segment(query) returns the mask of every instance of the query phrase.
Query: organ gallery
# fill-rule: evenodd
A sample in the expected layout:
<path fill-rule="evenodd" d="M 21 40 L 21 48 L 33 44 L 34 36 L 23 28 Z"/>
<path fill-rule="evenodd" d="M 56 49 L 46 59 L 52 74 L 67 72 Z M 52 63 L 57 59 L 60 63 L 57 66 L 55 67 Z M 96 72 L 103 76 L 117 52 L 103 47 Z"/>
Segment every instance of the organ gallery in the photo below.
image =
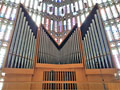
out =
<path fill-rule="evenodd" d="M 119 36 L 120 26 L 119 20 L 120 12 L 119 13 L 120 1 L 109 0 L 105 2 L 101 1 L 93 0 L 37 0 L 15 0 L 0 1 L 0 75 L 0 80 L 1 90 L 117 90 L 120 88 L 119 84 L 120 54 L 120 34 Z"/>

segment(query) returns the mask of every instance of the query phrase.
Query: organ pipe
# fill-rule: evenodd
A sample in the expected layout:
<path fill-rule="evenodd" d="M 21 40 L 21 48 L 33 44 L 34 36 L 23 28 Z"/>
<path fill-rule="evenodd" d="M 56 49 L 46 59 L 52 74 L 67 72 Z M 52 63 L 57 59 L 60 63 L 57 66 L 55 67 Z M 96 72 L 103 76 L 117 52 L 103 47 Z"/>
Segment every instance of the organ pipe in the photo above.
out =
<path fill-rule="evenodd" d="M 18 16 L 15 17 L 17 17 L 16 20 L 14 31 L 11 40 L 12 38 L 11 42 L 10 47 L 8 51 L 7 61 L 6 66 L 8 68 L 33 68 L 34 60 L 33 61 L 34 57 L 35 49 L 35 45 L 36 37 L 35 39 L 37 27 L 22 5 L 21 4 L 18 10 Z M 34 31 L 33 29 L 34 27 Z"/>

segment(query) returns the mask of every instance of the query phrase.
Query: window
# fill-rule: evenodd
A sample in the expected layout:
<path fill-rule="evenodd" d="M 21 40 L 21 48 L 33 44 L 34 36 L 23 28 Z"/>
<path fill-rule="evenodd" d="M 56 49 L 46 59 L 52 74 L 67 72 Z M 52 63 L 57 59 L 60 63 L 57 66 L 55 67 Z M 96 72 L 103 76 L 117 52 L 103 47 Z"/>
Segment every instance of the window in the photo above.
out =
<path fill-rule="evenodd" d="M 6 48 L 2 47 L 0 49 L 0 68 L 2 68 L 3 61 L 5 56 L 6 50 Z"/>
<path fill-rule="evenodd" d="M 7 12 L 5 15 L 5 18 L 9 19 L 10 17 L 11 12 L 12 8 L 10 7 L 8 7 Z"/>
<path fill-rule="evenodd" d="M 33 8 L 33 0 L 31 0 L 30 3 L 30 8 Z"/>
<path fill-rule="evenodd" d="M 38 7 L 38 0 L 34 0 L 34 9 L 36 10 Z M 44 10 L 45 12 L 46 9 L 46 5 L 45 3 Z"/>
<path fill-rule="evenodd" d="M 60 21 L 59 24 L 59 32 L 62 32 L 62 21 Z"/>
<path fill-rule="evenodd" d="M 34 12 L 32 16 L 33 21 L 36 21 L 36 14 Z"/>
<path fill-rule="evenodd" d="M 25 6 L 28 7 L 29 5 L 29 0 L 25 0 Z M 35 1 L 36 1 L 37 0 L 35 0 Z"/>
<path fill-rule="evenodd" d="M 43 12 L 45 12 L 46 8 L 46 4 L 44 2 L 43 4 Z"/>
<path fill-rule="evenodd" d="M 7 6 L 3 5 L 3 6 L 0 13 L 0 17 L 4 17 L 4 16 Z"/>
<path fill-rule="evenodd" d="M 66 32 L 66 20 L 64 20 L 64 29 Z"/>
<path fill-rule="evenodd" d="M 83 23 L 85 19 L 85 17 L 83 13 L 81 16 L 81 22 Z"/>
<path fill-rule="evenodd" d="M 92 0 L 94 5 L 97 3 L 97 0 Z"/>
<path fill-rule="evenodd" d="M 41 17 L 38 13 L 37 18 L 37 26 L 39 26 L 41 22 Z"/>
<path fill-rule="evenodd" d="M 15 3 L 19 4 L 20 0 L 15 0 Z"/>
<path fill-rule="evenodd" d="M 67 13 L 70 13 L 70 7 L 71 6 L 67 5 Z"/>
<path fill-rule="evenodd" d="M 14 8 L 11 15 L 10 20 L 14 20 L 16 15 L 16 8 Z"/>
<path fill-rule="evenodd" d="M 112 14 L 109 7 L 107 7 L 106 10 L 107 14 L 109 19 L 112 19 Z"/>
<path fill-rule="evenodd" d="M 21 3 L 24 4 L 24 1 L 26 0 L 21 0 Z"/>
<path fill-rule="evenodd" d="M 47 5 L 47 14 L 48 12 L 51 16 L 53 13 L 53 5 L 51 4 L 49 5 Z"/>
<path fill-rule="evenodd" d="M 119 4 L 115 6 L 117 7 L 117 8 L 120 15 L 120 4 Z"/>
<path fill-rule="evenodd" d="M 77 19 L 78 27 L 82 26 L 80 24 L 80 18 L 81 17 L 77 16 Z"/>
<path fill-rule="evenodd" d="M 109 40 L 110 41 L 114 40 L 113 39 L 112 33 L 110 29 L 110 26 L 106 26 L 108 27 L 105 27 L 106 33 Z"/>
<path fill-rule="evenodd" d="M 57 17 L 58 12 L 57 7 L 55 7 L 55 14 Z"/>
<path fill-rule="evenodd" d="M 72 20 L 72 26 L 76 25 L 75 24 L 75 17 L 73 17 Z"/>
<path fill-rule="evenodd" d="M 112 26 L 112 31 L 114 36 L 116 40 L 120 39 L 119 33 L 115 25 Z"/>
<path fill-rule="evenodd" d="M 51 32 L 53 29 L 53 20 L 51 20 L 50 27 Z"/>
<path fill-rule="evenodd" d="M 46 22 L 46 29 L 50 28 L 49 27 L 49 19 L 47 17 Z"/>
<path fill-rule="evenodd" d="M 40 11 L 42 11 L 42 5 L 44 4 L 41 3 L 39 4 L 37 9 Z"/>
<path fill-rule="evenodd" d="M 4 40 L 7 41 L 10 39 L 10 35 L 12 30 L 12 26 L 14 25 L 8 25 L 7 30 L 5 35 Z"/>
<path fill-rule="evenodd" d="M 100 4 L 101 4 L 103 0 L 97 0 L 97 3 Z M 88 0 L 88 1 L 89 1 L 90 0 Z"/>
<path fill-rule="evenodd" d="M 77 12 L 79 10 L 78 6 L 78 2 L 75 2 L 75 8 Z"/>
<path fill-rule="evenodd" d="M 113 50 L 112 48 L 112 53 L 114 57 L 115 61 L 115 63 L 118 69 L 120 69 L 120 65 L 118 52 L 116 48 L 114 48 Z"/>
<path fill-rule="evenodd" d="M 103 20 L 106 20 L 107 19 L 106 14 L 104 9 L 100 9 L 101 15 Z"/>
<path fill-rule="evenodd" d="M 71 19 L 68 19 L 68 30 L 71 30 Z"/>
<path fill-rule="evenodd" d="M 119 30 L 120 33 L 120 24 L 117 24 L 117 26 Z"/>
<path fill-rule="evenodd" d="M 6 24 L 2 24 L 2 26 L 0 32 L 0 40 L 2 40 L 6 29 Z"/>
<path fill-rule="evenodd" d="M 55 21 L 55 32 L 57 32 L 57 21 Z"/>
<path fill-rule="evenodd" d="M 59 8 L 59 12 L 60 16 L 64 16 L 65 14 L 65 6 Z"/>
<path fill-rule="evenodd" d="M 42 17 L 42 24 L 44 24 L 44 17 Z"/>
<path fill-rule="evenodd" d="M 113 15 L 115 18 L 118 17 L 118 14 L 114 5 L 112 6 L 111 7 L 113 14 Z"/>
<path fill-rule="evenodd" d="M 92 7 L 92 1 L 90 0 L 88 0 L 88 3 L 89 7 Z"/>
<path fill-rule="evenodd" d="M 81 11 L 83 9 L 83 5 L 82 0 L 79 0 L 79 7 Z"/>

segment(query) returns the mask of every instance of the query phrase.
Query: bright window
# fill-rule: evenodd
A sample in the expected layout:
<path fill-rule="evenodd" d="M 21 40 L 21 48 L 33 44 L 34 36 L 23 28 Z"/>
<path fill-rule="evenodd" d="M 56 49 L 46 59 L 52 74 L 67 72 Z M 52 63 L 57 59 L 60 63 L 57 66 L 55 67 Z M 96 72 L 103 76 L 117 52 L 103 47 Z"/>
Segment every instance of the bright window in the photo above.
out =
<path fill-rule="evenodd" d="M 55 32 L 57 32 L 57 21 L 55 21 Z"/>
<path fill-rule="evenodd" d="M 36 10 L 38 7 L 38 0 L 34 0 L 34 9 Z M 43 10 L 46 10 L 46 3 L 45 5 L 45 9 Z"/>
<path fill-rule="evenodd" d="M 59 24 L 59 32 L 62 32 L 62 21 L 60 21 Z"/>
<path fill-rule="evenodd" d="M 119 33 L 116 27 L 115 26 L 114 24 L 112 27 L 112 31 L 114 36 L 116 40 L 120 39 Z"/>
<path fill-rule="evenodd" d="M 19 4 L 20 0 L 15 0 L 16 3 Z"/>
<path fill-rule="evenodd" d="M 29 0 L 25 0 L 25 5 L 27 8 L 29 4 Z M 35 0 L 35 1 L 36 1 L 37 0 Z"/>
<path fill-rule="evenodd" d="M 53 29 L 53 20 L 51 20 L 50 27 L 51 32 Z"/>
<path fill-rule="evenodd" d="M 0 50 L 0 69 L 2 66 L 5 55 L 6 51 L 6 48 L 2 47 Z"/>
<path fill-rule="evenodd" d="M 16 13 L 16 8 L 14 8 L 11 15 L 10 19 L 13 20 L 15 19 Z"/>
<path fill-rule="evenodd" d="M 8 7 L 7 12 L 5 15 L 5 18 L 9 19 L 10 17 L 11 12 L 12 8 L 10 7 Z"/>
<path fill-rule="evenodd" d="M 77 16 L 77 21 L 78 27 L 82 26 L 80 24 L 80 18 L 81 17 Z"/>
<path fill-rule="evenodd" d="M 81 11 L 83 9 L 83 5 L 82 0 L 79 0 L 79 7 Z"/>
<path fill-rule="evenodd" d="M 105 26 L 106 33 L 109 40 L 110 41 L 114 40 L 113 39 L 112 33 L 109 26 L 107 26 L 106 28 Z"/>
<path fill-rule="evenodd" d="M 30 3 L 30 8 L 34 7 L 33 6 L 33 0 L 31 0 Z"/>
<path fill-rule="evenodd" d="M 107 19 L 106 14 L 104 9 L 100 9 L 101 15 L 102 15 L 102 19 L 105 20 Z"/>
<path fill-rule="evenodd" d="M 10 39 L 10 35 L 12 30 L 12 26 L 14 25 L 8 25 L 6 33 L 4 38 L 6 42 L 7 41 Z"/>
<path fill-rule="evenodd" d="M 3 6 L 0 13 L 0 17 L 4 17 L 4 16 L 7 6 L 3 5 Z"/>
<path fill-rule="evenodd" d="M 71 30 L 71 19 L 68 19 L 68 30 Z"/>
<path fill-rule="evenodd" d="M 64 30 L 66 30 L 66 20 L 64 20 Z"/>
<path fill-rule="evenodd" d="M 41 22 L 41 17 L 38 13 L 37 18 L 37 25 L 39 26 Z"/>
<path fill-rule="evenodd" d="M 49 27 L 49 19 L 47 17 L 46 22 L 46 29 L 50 28 Z"/>
<path fill-rule="evenodd" d="M 72 26 L 76 25 L 75 24 L 75 17 L 73 17 L 72 20 Z"/>
<path fill-rule="evenodd" d="M 115 18 L 118 17 L 118 14 L 114 5 L 112 6 L 111 7 L 113 14 L 113 15 Z"/>
<path fill-rule="evenodd" d="M 6 29 L 6 24 L 3 24 L 0 31 L 0 40 L 3 39 L 4 34 Z"/>
<path fill-rule="evenodd" d="M 33 21 L 36 21 L 36 14 L 34 12 L 32 16 Z"/>
<path fill-rule="evenodd" d="M 46 8 L 46 4 L 44 2 L 43 4 L 43 12 L 45 12 Z"/>
<path fill-rule="evenodd" d="M 44 17 L 42 17 L 42 24 L 44 24 Z"/>
<path fill-rule="evenodd" d="M 78 6 L 78 2 L 75 2 L 75 7 L 77 12 L 79 10 Z"/>
<path fill-rule="evenodd" d="M 112 14 L 109 7 L 107 7 L 106 10 L 107 14 L 109 19 L 112 19 Z"/>
<path fill-rule="evenodd" d="M 85 20 L 85 15 L 83 13 L 81 16 L 81 22 L 83 23 Z"/>
<path fill-rule="evenodd" d="M 70 7 L 71 6 L 67 5 L 67 13 L 70 13 Z"/>

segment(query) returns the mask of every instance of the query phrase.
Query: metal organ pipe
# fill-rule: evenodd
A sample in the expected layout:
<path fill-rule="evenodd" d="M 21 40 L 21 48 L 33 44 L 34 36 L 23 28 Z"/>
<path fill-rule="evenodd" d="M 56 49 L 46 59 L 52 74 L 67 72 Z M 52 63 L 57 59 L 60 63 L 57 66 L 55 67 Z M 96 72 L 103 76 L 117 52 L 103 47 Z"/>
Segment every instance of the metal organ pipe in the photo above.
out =
<path fill-rule="evenodd" d="M 11 60 L 10 62 L 12 55 L 13 49 L 15 41 L 16 33 L 17 35 L 17 30 L 20 18 L 22 9 L 20 8 L 17 21 L 16 22 L 15 30 L 14 31 L 13 35 L 12 39 L 13 37 L 11 44 L 10 50 L 9 51 L 8 60 L 7 67 L 11 66 L 10 65 Z"/>
<path fill-rule="evenodd" d="M 59 64 L 66 64 L 75 63 L 79 63 L 81 62 L 81 58 L 79 54 L 80 52 L 79 45 L 77 44 L 79 44 L 78 40 L 77 29 L 74 31 L 65 44 L 60 50 L 56 48 L 56 47 L 50 39 L 46 32 L 42 29 L 45 29 L 41 27 L 40 37 L 39 48 L 39 54 L 38 58 L 39 57 L 37 61 L 39 62 L 37 63 L 44 63 Z M 41 59 L 42 56 L 42 62 L 41 62 L 40 58 Z M 40 51 L 41 49 L 42 51 L 42 52 Z"/>
<path fill-rule="evenodd" d="M 110 55 L 110 50 L 108 46 L 106 37 L 104 36 L 106 36 L 105 31 L 103 27 L 102 22 L 101 20 L 99 11 L 97 10 L 98 21 L 101 29 L 101 34 L 103 38 L 103 41 L 105 45 L 105 47 L 109 61 L 111 69 L 113 67 L 111 53 Z"/>
<path fill-rule="evenodd" d="M 23 6 L 21 4 L 19 10 L 18 8 L 18 13 L 17 15 L 15 24 L 12 37 L 11 40 L 10 47 L 8 51 L 7 61 L 6 66 L 8 68 L 33 68 L 33 64 L 34 60 L 33 62 L 35 47 L 35 32 L 37 31 L 33 32 L 33 27 L 35 27 L 34 30 L 37 27 L 34 22 L 32 23 L 32 21 L 31 22 L 30 24 L 28 21 L 32 20 L 30 17 L 31 16 L 27 15 L 26 11 L 25 11 Z M 32 28 L 31 26 L 31 23 L 33 24 Z"/>

